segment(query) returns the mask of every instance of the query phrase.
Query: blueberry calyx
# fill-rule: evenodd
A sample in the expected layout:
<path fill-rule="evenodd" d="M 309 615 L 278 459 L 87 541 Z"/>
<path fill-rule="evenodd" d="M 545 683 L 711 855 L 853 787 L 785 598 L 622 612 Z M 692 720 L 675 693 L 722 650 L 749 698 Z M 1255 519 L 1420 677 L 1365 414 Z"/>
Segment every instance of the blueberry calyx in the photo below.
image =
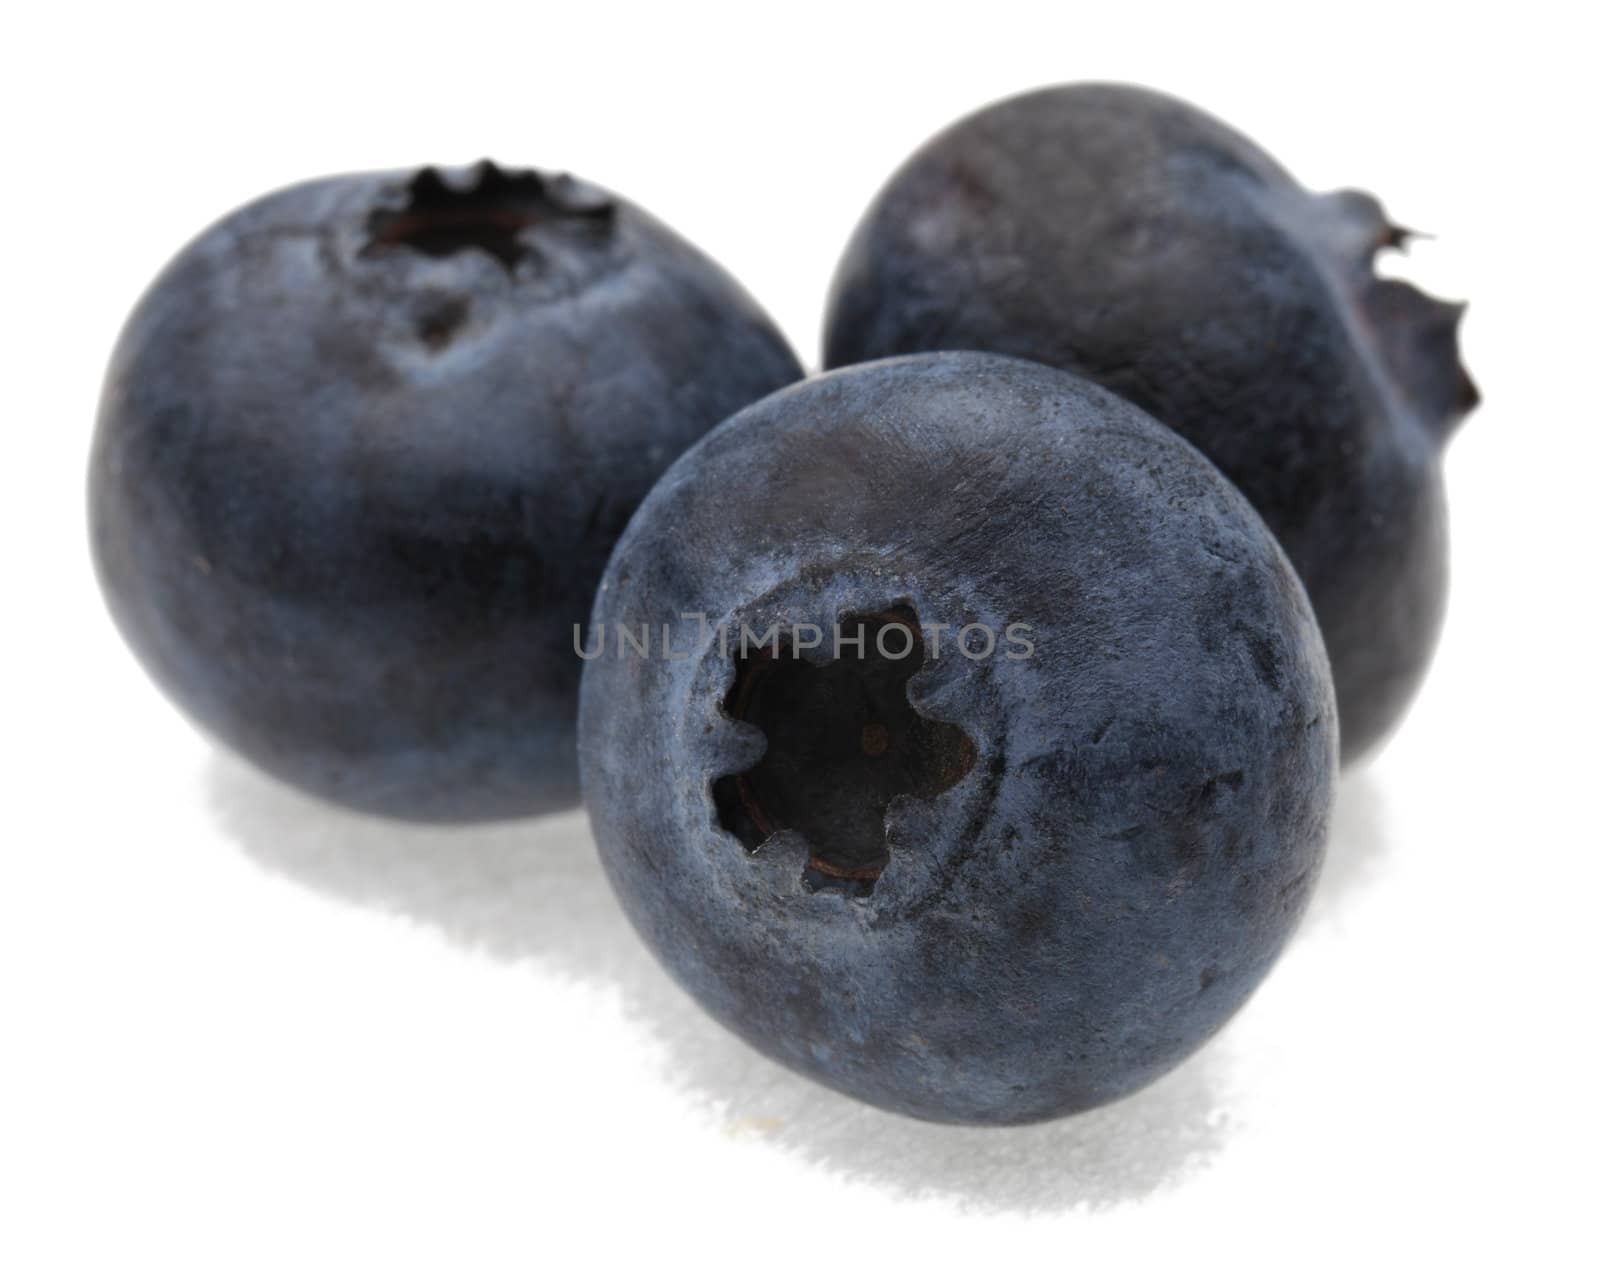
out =
<path fill-rule="evenodd" d="M 752 855 L 781 831 L 799 832 L 809 851 L 801 882 L 808 891 L 866 897 L 890 861 L 885 816 L 898 798 L 930 799 L 958 783 L 973 767 L 977 751 L 970 737 L 957 726 L 923 716 L 909 701 L 906 686 L 925 661 L 923 634 L 915 612 L 903 603 L 874 614 L 841 618 L 838 656 L 816 664 L 780 641 L 738 657 L 733 684 L 722 705 L 727 717 L 757 726 L 767 738 L 766 750 L 756 765 L 714 781 L 712 793 L 720 822 Z"/>
<path fill-rule="evenodd" d="M 1365 328 L 1390 379 L 1437 442 L 1442 444 L 1480 401 L 1480 394 L 1464 366 L 1459 349 L 1459 329 L 1466 304 L 1441 300 L 1402 280 L 1376 276 L 1373 266 L 1381 251 L 1405 251 L 1412 240 L 1428 236 L 1391 222 L 1378 200 L 1364 191 L 1342 190 L 1323 197 L 1332 214 L 1331 227 L 1339 252 L 1349 264 L 1350 287 Z"/>
<path fill-rule="evenodd" d="M 1443 444 L 1480 401 L 1480 393 L 1462 362 L 1459 351 L 1459 329 L 1466 303 L 1441 301 L 1398 279 L 1374 278 L 1367 283 L 1361 299 L 1363 311 L 1379 335 L 1380 353 L 1392 376 L 1436 441 Z"/>
<path fill-rule="evenodd" d="M 450 184 L 435 166 L 420 168 L 405 187 L 404 205 L 373 210 L 367 221 L 368 240 L 363 256 L 398 246 L 438 258 L 474 248 L 489 254 L 509 272 L 537 255 L 522 232 L 557 219 L 575 221 L 608 232 L 615 218 L 615 202 L 564 174 L 550 176 L 535 170 L 506 170 L 486 158 L 474 167 L 470 184 L 462 188 Z"/>

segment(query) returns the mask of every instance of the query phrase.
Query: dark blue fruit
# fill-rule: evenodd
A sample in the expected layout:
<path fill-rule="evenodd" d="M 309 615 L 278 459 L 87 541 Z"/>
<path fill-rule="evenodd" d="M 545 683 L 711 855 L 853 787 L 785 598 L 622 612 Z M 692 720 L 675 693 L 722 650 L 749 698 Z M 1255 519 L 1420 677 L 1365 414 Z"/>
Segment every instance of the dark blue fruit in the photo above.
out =
<path fill-rule="evenodd" d="M 579 741 L 585 794 L 604 865 L 632 920 L 669 969 L 717 1018 L 769 1055 L 861 1099 L 927 1119 L 1018 1123 L 1089 1108 L 1146 1084 L 1195 1049 L 1237 1009 L 1269 968 L 1301 912 L 1319 865 L 1336 761 L 1337 723 L 1326 657 L 1302 585 L 1246 500 L 1188 443 L 1104 389 L 1059 371 L 1009 358 L 953 353 L 891 360 L 828 374 L 751 405 L 684 454 L 640 508 L 609 563 L 586 640 Z"/>
<path fill-rule="evenodd" d="M 321 180 L 276 193 L 236 211 L 183 250 L 140 302 L 120 339 L 104 391 L 90 473 L 91 538 L 102 586 L 126 640 L 166 692 L 211 734 L 283 779 L 347 805 L 416 819 L 477 820 L 537 813 L 576 801 L 575 720 L 578 671 L 570 631 L 587 616 L 605 559 L 634 508 L 674 457 L 730 412 L 801 375 L 793 355 L 765 315 L 722 269 L 637 207 L 567 176 L 503 170 L 486 162 L 469 172 L 376 173 Z"/>
<path fill-rule="evenodd" d="M 1248 140 L 1182 102 L 1131 87 L 1084 85 L 1038 91 L 982 110 L 932 140 L 893 177 L 857 230 L 834 281 L 825 341 L 829 367 L 929 349 L 975 349 L 1026 357 L 1087 375 L 1135 402 L 1199 446 L 1249 497 L 1294 562 L 1314 604 L 1335 673 L 1345 760 L 1371 749 L 1396 723 L 1421 683 L 1443 620 L 1447 569 L 1446 515 L 1438 457 L 1453 429 L 1478 398 L 1458 359 L 1456 332 L 1462 307 L 1433 300 L 1404 282 L 1374 277 L 1374 255 L 1406 239 L 1371 196 L 1354 191 L 1312 196 Z"/>

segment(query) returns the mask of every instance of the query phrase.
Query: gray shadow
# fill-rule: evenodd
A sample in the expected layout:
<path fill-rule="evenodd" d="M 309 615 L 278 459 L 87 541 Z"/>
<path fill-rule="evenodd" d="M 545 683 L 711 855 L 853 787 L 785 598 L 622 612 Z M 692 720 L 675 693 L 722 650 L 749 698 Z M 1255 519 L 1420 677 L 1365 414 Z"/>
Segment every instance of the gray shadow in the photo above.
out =
<path fill-rule="evenodd" d="M 1383 824 L 1383 800 L 1381 790 L 1366 767 L 1342 775 L 1323 868 L 1304 923 L 1306 928 L 1315 928 L 1327 923 L 1336 923 L 1349 904 L 1374 882 L 1380 871 L 1389 846 Z"/>
<path fill-rule="evenodd" d="M 532 961 L 563 979 L 619 990 L 628 1015 L 662 1042 L 667 1081 L 720 1120 L 731 1137 L 778 1147 L 833 1172 L 906 1196 L 945 1196 L 973 1209 L 1030 1212 L 1109 1207 L 1176 1186 L 1221 1154 L 1230 1132 L 1226 1035 L 1154 1085 L 1111 1106 L 1053 1123 L 1014 1129 L 955 1128 L 929 1124 L 878 1111 L 805 1080 L 763 1057 L 701 1013 L 650 957 L 612 897 L 582 814 L 475 829 L 416 826 L 366 817 L 316 802 L 218 755 L 208 771 L 208 795 L 220 825 L 261 867 L 331 896 L 428 925 L 464 948 L 506 961 Z M 1353 816 L 1335 815 L 1330 863 L 1370 852 L 1356 842 L 1373 831 L 1371 796 L 1360 798 Z M 1341 872 L 1330 865 L 1337 894 Z"/>

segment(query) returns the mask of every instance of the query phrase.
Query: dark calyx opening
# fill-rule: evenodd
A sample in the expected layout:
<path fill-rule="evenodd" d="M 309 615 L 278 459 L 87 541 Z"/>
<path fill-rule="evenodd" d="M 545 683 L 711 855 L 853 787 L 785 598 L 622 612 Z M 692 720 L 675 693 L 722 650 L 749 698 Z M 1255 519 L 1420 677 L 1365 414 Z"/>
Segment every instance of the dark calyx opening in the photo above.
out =
<path fill-rule="evenodd" d="M 906 684 L 924 663 L 925 652 L 916 614 L 906 605 L 873 616 L 842 619 L 837 657 L 819 666 L 800 658 L 792 638 L 775 652 L 770 645 L 742 656 L 724 710 L 731 717 L 759 727 L 768 739 L 766 753 L 752 769 L 716 780 L 712 791 L 721 823 L 751 852 L 779 830 L 792 829 L 803 835 L 812 853 L 803 877 L 807 888 L 867 895 L 890 859 L 883 817 L 890 802 L 901 794 L 926 799 L 952 787 L 972 768 L 977 750 L 960 728 L 921 716 L 907 700 Z M 833 633 L 824 632 L 822 650 L 834 654 Z"/>
<path fill-rule="evenodd" d="M 465 188 L 452 187 L 432 166 L 419 170 L 406 187 L 406 201 L 402 207 L 376 209 L 367 220 L 369 240 L 363 254 L 397 246 L 440 258 L 469 248 L 485 251 L 510 271 L 534 251 L 520 236 L 529 226 L 567 218 L 600 228 L 609 227 L 616 209 L 613 203 L 564 176 L 549 177 L 534 170 L 505 170 L 485 159 L 474 168 L 472 182 Z"/>

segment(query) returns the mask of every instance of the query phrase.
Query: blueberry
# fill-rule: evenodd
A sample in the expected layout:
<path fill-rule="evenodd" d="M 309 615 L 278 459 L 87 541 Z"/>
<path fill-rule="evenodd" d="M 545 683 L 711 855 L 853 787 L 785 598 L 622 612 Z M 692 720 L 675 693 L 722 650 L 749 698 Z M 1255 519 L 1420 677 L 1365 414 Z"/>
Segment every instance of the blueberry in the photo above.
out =
<path fill-rule="evenodd" d="M 1042 90 L 983 109 L 931 141 L 895 175 L 858 227 L 834 281 L 825 339 L 827 366 L 937 349 L 975 349 L 1026 357 L 1087 375 L 1132 400 L 1199 446 L 1246 494 L 1279 538 L 1309 591 L 1324 634 L 1337 686 L 1344 757 L 1350 761 L 1386 736 L 1416 692 L 1436 643 L 1445 605 L 1447 548 L 1440 454 L 1454 427 L 1478 399 L 1456 352 L 1461 307 L 1435 301 L 1404 282 L 1374 277 L 1374 254 L 1406 239 L 1370 195 L 1349 191 L 1312 196 L 1248 140 L 1182 102 L 1130 87 L 1087 85 Z"/>
<path fill-rule="evenodd" d="M 827 374 L 755 403 L 702 440 L 669 470 L 619 541 L 585 633 L 579 738 L 586 801 L 605 867 L 632 921 L 675 977 L 721 1021 L 771 1057 L 866 1101 L 923 1118 L 980 1123 L 1024 1122 L 1088 1108 L 1147 1084 L 1219 1029 L 1266 973 L 1301 912 L 1320 863 L 1337 749 L 1336 708 L 1324 651 L 1302 584 L 1246 500 L 1189 444 L 1107 390 L 1058 370 L 989 354 L 949 353 L 890 360 Z"/>
<path fill-rule="evenodd" d="M 578 671 L 570 630 L 587 615 L 605 558 L 632 511 L 670 461 L 726 415 L 802 374 L 790 350 L 763 312 L 718 265 L 635 206 L 569 177 L 502 169 L 486 162 L 469 171 L 361 174 L 316 181 L 275 193 L 236 211 L 188 245 L 141 300 L 121 336 L 104 389 L 90 472 L 91 537 L 102 587 L 123 634 L 156 681 L 206 731 L 283 779 L 328 798 L 379 813 L 428 820 L 478 820 L 537 813 L 576 801 L 575 719 Z"/>

